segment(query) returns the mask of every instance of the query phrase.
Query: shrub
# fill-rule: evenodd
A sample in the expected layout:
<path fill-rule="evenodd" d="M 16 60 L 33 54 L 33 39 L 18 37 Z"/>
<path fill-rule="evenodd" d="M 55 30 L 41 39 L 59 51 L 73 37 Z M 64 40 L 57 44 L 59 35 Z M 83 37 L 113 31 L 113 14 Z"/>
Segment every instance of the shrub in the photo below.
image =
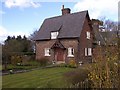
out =
<path fill-rule="evenodd" d="M 88 77 L 88 75 L 89 71 L 85 69 L 76 69 L 76 70 L 65 73 L 64 76 L 65 80 L 69 83 L 68 84 L 72 85 L 70 84 L 75 85 L 85 81 Z"/>
<path fill-rule="evenodd" d="M 118 63 L 115 62 L 117 61 L 111 60 L 107 61 L 100 61 L 92 65 L 91 66 L 91 71 L 88 75 L 89 81 L 90 79 L 93 83 L 92 87 L 95 88 L 118 88 L 119 86 L 118 82 L 119 84 L 119 78 L 118 67 Z M 109 59 L 108 57 L 107 59 Z"/>
<path fill-rule="evenodd" d="M 48 64 L 49 60 L 50 59 L 44 57 L 38 60 L 38 62 L 39 62 L 41 66 L 46 66 Z"/>
<path fill-rule="evenodd" d="M 67 67 L 67 64 L 66 63 L 62 63 L 57 65 L 59 67 Z"/>
<path fill-rule="evenodd" d="M 21 56 L 15 55 L 14 54 L 11 58 L 11 62 L 13 65 L 17 65 L 17 63 L 21 63 L 22 61 L 22 60 Z"/>
<path fill-rule="evenodd" d="M 76 68 L 77 66 L 76 62 L 74 61 L 76 60 L 70 60 L 68 65 L 70 66 L 68 67 Z"/>

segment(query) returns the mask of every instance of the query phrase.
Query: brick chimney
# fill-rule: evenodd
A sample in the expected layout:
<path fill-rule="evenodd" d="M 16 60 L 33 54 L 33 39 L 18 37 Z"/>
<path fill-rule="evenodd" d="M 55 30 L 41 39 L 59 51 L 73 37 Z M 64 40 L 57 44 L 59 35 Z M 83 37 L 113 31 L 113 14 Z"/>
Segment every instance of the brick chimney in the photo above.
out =
<path fill-rule="evenodd" d="M 70 11 L 72 11 L 68 8 L 64 8 L 64 5 L 62 5 L 62 10 L 61 8 L 62 14 L 63 15 L 70 14 Z"/>

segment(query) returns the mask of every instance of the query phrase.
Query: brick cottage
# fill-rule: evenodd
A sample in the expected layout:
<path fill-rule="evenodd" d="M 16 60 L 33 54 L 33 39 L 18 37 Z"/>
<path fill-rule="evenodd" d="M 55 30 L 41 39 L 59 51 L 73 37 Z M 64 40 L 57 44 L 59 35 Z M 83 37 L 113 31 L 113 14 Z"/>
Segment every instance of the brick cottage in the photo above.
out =
<path fill-rule="evenodd" d="M 76 63 L 80 62 L 87 63 L 92 62 L 93 50 L 93 39 L 94 35 L 91 23 L 91 20 L 90 20 L 88 11 L 83 11 L 74 13 L 70 13 L 71 10 L 68 8 L 64 8 L 64 6 L 63 4 L 62 11 L 62 15 L 45 19 L 37 34 L 34 39 L 36 43 L 36 59 L 40 59 L 44 57 L 48 58 L 50 61 L 54 61 L 57 63 L 67 63 L 71 60 L 75 60 Z"/>

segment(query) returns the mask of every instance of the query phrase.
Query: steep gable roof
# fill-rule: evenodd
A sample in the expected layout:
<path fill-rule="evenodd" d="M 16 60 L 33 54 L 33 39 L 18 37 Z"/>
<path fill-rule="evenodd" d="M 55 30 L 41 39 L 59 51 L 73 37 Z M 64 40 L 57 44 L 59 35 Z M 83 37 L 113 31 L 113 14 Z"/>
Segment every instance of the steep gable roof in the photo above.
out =
<path fill-rule="evenodd" d="M 83 12 L 79 12 L 65 15 L 54 17 L 46 19 L 44 21 L 41 27 L 40 28 L 38 33 L 34 39 L 35 40 L 43 40 L 50 39 L 50 33 L 53 31 L 59 31 L 58 39 L 59 37 L 59 39 L 62 38 L 75 38 L 80 37 L 80 36 L 83 26 L 86 16 L 87 14 L 88 16 L 88 11 L 81 11 Z"/>

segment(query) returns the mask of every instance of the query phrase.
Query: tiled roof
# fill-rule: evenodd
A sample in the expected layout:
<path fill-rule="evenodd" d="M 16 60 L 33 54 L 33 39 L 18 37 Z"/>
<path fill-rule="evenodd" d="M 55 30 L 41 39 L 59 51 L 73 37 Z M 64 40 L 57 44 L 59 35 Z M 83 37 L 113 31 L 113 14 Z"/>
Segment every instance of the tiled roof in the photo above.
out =
<path fill-rule="evenodd" d="M 81 11 L 83 12 L 79 12 L 65 15 L 54 17 L 46 19 L 44 21 L 38 32 L 38 33 L 34 39 L 35 40 L 45 40 L 50 39 L 50 33 L 53 31 L 59 31 L 58 39 L 59 37 L 59 39 L 64 38 L 75 38 L 80 37 L 80 36 L 82 29 L 86 16 L 87 14 L 88 16 L 88 11 Z"/>

